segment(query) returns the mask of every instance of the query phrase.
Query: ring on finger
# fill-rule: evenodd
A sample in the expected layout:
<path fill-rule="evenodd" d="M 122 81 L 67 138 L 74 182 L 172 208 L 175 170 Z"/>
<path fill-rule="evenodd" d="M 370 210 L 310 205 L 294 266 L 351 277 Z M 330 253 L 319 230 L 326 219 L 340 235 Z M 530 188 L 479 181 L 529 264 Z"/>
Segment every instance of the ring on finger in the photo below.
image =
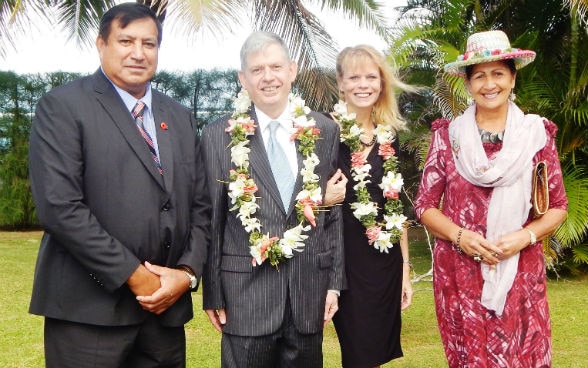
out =
<path fill-rule="evenodd" d="M 472 257 L 474 261 L 479 263 L 480 262 L 483 260 L 483 256 L 479 254 L 475 253 L 471 255 L 473 256 Z"/>

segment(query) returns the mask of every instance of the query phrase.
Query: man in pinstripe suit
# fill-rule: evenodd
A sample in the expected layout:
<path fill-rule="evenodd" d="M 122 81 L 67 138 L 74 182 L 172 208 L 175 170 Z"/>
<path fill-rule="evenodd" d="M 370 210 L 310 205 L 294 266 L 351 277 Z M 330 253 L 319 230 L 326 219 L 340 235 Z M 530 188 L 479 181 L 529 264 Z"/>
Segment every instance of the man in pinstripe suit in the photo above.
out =
<path fill-rule="evenodd" d="M 307 232 L 303 250 L 273 268 L 268 261 L 256 266 L 250 253 L 249 235 L 233 209 L 228 196 L 229 171 L 235 167 L 231 162 L 230 135 L 227 131 L 229 116 L 211 124 L 204 129 L 202 140 L 208 184 L 213 204 L 212 227 L 212 242 L 203 278 L 204 308 L 215 328 L 222 333 L 222 367 L 302 367 L 307 368 L 322 367 L 322 348 L 323 328 L 337 310 L 338 293 L 344 286 L 342 231 L 340 210 L 337 206 L 318 213 L 315 226 Z M 255 121 L 255 133 L 249 137 L 249 174 L 259 188 L 255 194 L 259 207 L 255 214 L 261 225 L 261 233 L 282 238 L 285 230 L 295 227 L 298 223 L 294 202 L 302 186 L 300 171 L 303 164 L 301 155 L 297 150 L 298 142 L 289 139 L 288 129 L 292 127 L 288 97 L 297 73 L 297 65 L 290 57 L 285 43 L 275 34 L 264 32 L 254 32 L 246 40 L 241 50 L 240 82 L 251 98 L 250 116 Z M 319 113 L 310 112 L 320 132 L 315 151 L 320 161 L 315 169 L 323 193 L 328 178 L 336 172 L 339 137 L 339 127 Z M 267 143 L 270 135 L 268 125 L 274 120 L 280 123 L 276 136 L 291 167 L 294 187 L 290 204 L 282 202 L 266 151 Z"/>

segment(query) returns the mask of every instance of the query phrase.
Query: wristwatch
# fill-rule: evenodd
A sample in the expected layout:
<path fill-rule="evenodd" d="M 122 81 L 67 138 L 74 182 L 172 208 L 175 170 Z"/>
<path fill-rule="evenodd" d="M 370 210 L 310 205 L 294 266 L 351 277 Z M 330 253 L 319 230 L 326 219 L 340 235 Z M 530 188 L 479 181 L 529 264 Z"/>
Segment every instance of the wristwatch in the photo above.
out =
<path fill-rule="evenodd" d="M 181 271 L 185 273 L 189 280 L 189 288 L 192 290 L 194 290 L 198 284 L 196 276 L 190 271 L 189 271 L 185 268 L 181 268 Z"/>

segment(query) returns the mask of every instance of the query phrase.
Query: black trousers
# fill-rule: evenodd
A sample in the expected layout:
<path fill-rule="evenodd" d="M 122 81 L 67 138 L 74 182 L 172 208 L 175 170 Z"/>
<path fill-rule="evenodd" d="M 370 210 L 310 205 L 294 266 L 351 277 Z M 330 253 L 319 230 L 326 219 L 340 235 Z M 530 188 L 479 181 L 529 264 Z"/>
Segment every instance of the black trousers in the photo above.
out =
<path fill-rule="evenodd" d="M 130 326 L 98 326 L 45 318 L 44 336 L 45 344 L 45 360 L 47 368 L 145 368 L 154 367 L 182 368 L 186 367 L 186 347 L 184 327 L 161 327 L 153 315 L 142 324 Z"/>
<path fill-rule="evenodd" d="M 301 334 L 295 328 L 289 306 L 287 305 L 283 324 L 277 332 L 264 336 L 239 336 L 223 333 L 221 343 L 221 354 L 222 368 L 323 368 L 322 348 L 323 330 L 315 334 Z"/>

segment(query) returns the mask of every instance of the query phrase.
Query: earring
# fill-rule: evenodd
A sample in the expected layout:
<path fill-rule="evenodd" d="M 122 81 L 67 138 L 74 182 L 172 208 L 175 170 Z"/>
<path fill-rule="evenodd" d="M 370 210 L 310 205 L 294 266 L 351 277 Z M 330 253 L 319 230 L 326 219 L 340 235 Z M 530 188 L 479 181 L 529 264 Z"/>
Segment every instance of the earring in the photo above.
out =
<path fill-rule="evenodd" d="M 470 106 L 474 104 L 474 100 L 471 93 L 470 89 L 466 86 L 466 90 L 468 94 L 466 101 L 467 106 Z"/>
<path fill-rule="evenodd" d="M 516 98 L 516 96 L 514 92 L 514 89 L 512 89 L 509 96 L 509 100 L 514 102 Z"/>

